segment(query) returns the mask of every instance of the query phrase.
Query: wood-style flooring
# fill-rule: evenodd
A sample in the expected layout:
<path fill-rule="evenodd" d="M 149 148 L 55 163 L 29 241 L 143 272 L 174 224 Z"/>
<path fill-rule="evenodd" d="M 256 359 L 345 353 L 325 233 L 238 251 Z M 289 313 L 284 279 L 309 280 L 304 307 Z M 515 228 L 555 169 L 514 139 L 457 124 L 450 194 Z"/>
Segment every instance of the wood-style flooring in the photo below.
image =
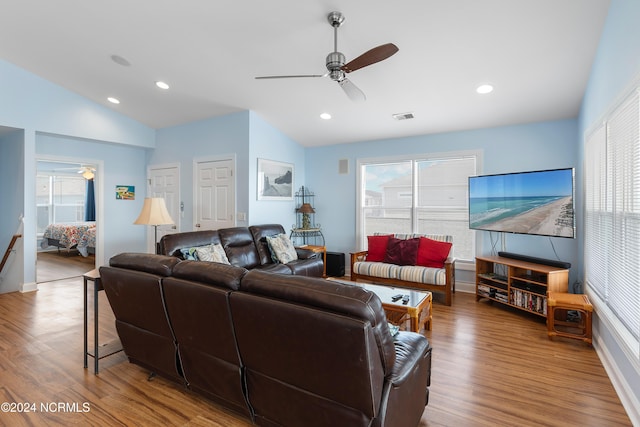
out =
<path fill-rule="evenodd" d="M 565 339 L 548 340 L 544 320 L 504 307 L 476 301 L 473 295 L 457 292 L 450 307 L 434 303 L 432 331 L 425 332 L 433 347 L 432 379 L 430 389 L 430 400 L 419 426 L 631 426 L 630 422 L 594 350 L 582 342 Z M 125 425 L 152 426 L 250 426 L 250 421 L 162 378 L 147 379 L 149 372 L 128 362 L 122 352 L 101 360 L 99 375 L 94 375 L 90 358 L 88 370 L 83 368 L 83 310 L 81 277 L 39 284 L 39 290 L 31 293 L 12 293 L 0 295 L 0 402 L 6 402 L 22 412 L 0 412 L 0 425 L 13 426 Z M 113 315 L 104 294 L 100 291 L 100 342 L 116 338 Z"/>
<path fill-rule="evenodd" d="M 38 283 L 71 278 L 80 276 L 86 272 L 95 268 L 95 256 L 91 255 L 84 257 L 79 254 L 77 250 L 69 250 L 64 249 L 59 251 L 37 252 L 36 275 L 36 280 Z"/>

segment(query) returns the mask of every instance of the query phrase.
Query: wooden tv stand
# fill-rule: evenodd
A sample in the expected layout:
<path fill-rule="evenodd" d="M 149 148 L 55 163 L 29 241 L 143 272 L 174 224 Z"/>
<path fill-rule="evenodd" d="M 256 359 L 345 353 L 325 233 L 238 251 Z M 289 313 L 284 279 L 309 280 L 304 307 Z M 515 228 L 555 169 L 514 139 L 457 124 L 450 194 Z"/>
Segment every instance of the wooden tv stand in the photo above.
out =
<path fill-rule="evenodd" d="M 569 270 L 561 268 L 496 256 L 476 257 L 476 301 L 484 298 L 517 308 L 542 317 L 547 317 L 547 291 L 567 293 L 568 289 Z"/>

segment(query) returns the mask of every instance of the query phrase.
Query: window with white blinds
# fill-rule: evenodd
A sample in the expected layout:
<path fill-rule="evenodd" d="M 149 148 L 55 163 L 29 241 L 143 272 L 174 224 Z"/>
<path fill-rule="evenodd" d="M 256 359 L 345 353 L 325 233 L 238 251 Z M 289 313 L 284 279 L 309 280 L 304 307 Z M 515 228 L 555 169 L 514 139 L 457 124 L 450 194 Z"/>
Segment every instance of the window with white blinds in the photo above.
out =
<path fill-rule="evenodd" d="M 630 338 L 631 349 L 638 356 L 640 344 L 640 96 L 637 90 L 609 114 L 603 124 L 588 136 L 585 142 L 585 276 L 587 285 L 608 308 L 601 314 L 615 316 L 611 324 L 623 330 L 618 331 L 621 336 Z"/>

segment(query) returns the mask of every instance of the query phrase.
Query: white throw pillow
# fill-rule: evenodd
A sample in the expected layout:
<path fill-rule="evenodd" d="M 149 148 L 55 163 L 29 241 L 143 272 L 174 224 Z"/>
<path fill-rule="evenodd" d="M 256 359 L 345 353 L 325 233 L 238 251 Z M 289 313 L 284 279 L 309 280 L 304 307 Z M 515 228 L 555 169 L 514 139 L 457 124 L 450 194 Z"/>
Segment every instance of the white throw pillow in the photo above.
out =
<path fill-rule="evenodd" d="M 221 244 L 218 243 L 195 248 L 198 255 L 198 260 L 203 261 L 214 262 L 226 264 L 230 264 L 225 252 Z"/>
<path fill-rule="evenodd" d="M 277 234 L 279 235 L 269 236 L 266 237 L 268 245 L 273 256 L 273 254 L 279 263 L 286 264 L 294 260 L 298 259 L 296 250 L 293 244 L 289 238 L 286 234 Z"/>

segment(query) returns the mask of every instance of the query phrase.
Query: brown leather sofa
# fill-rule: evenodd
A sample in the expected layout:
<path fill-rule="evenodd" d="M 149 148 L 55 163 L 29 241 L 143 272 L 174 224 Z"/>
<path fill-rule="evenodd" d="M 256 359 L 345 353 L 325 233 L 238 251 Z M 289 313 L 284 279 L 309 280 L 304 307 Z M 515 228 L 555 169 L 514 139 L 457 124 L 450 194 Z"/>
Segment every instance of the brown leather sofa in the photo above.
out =
<path fill-rule="evenodd" d="M 395 337 L 391 336 L 381 303 L 377 296 L 358 286 L 302 276 L 275 274 L 217 263 L 179 260 L 175 257 L 147 254 L 120 254 L 110 259 L 110 266 L 100 267 L 102 284 L 115 315 L 117 330 L 129 361 L 160 375 L 183 384 L 190 389 L 265 426 L 417 426 L 428 401 L 431 366 L 431 347 L 424 335 L 400 331 Z"/>
<path fill-rule="evenodd" d="M 285 233 L 284 228 L 279 224 L 268 224 L 245 227 L 236 227 L 223 229 L 176 233 L 163 236 L 159 244 L 159 254 L 175 256 L 183 259 L 180 249 L 218 243 L 222 245 L 231 265 L 248 269 L 258 269 L 274 273 L 291 274 L 321 277 L 323 273 L 323 260 L 320 253 L 316 253 L 302 248 L 296 248 L 298 259 L 286 264 L 274 263 L 265 237 Z"/>

